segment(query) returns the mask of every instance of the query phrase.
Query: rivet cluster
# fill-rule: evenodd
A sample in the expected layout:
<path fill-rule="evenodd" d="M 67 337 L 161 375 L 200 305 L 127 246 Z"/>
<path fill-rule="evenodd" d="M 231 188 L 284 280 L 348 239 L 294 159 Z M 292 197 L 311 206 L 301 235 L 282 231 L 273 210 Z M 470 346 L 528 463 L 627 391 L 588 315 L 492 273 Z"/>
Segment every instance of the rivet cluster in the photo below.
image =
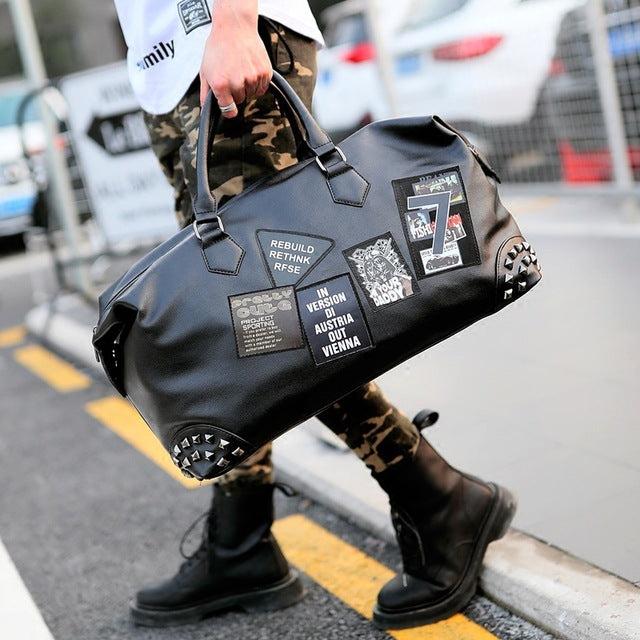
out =
<path fill-rule="evenodd" d="M 507 253 L 503 266 L 507 271 L 504 276 L 503 285 L 503 301 L 510 302 L 519 294 L 523 294 L 527 289 L 538 281 L 539 277 L 534 278 L 536 279 L 529 285 L 529 278 L 532 273 L 531 269 L 536 269 L 538 277 L 542 273 L 541 268 L 535 251 L 528 242 L 519 242 L 512 247 Z"/>
<path fill-rule="evenodd" d="M 183 437 L 179 442 L 172 447 L 171 454 L 172 460 L 180 469 L 185 476 L 200 479 L 218 476 L 230 463 L 232 458 L 240 458 L 245 454 L 245 450 L 240 446 L 233 444 L 230 439 L 226 439 L 209 432 L 203 432 Z"/>

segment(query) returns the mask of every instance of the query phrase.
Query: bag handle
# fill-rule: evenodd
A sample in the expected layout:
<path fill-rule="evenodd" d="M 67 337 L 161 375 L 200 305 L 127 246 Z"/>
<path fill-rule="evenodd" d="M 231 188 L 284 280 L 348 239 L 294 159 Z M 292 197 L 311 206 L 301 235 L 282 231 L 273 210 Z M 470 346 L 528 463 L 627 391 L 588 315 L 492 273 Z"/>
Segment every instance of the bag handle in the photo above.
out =
<path fill-rule="evenodd" d="M 315 158 L 320 168 L 326 175 L 329 188 L 336 202 L 358 206 L 362 206 L 370 185 L 348 163 L 343 153 L 334 143 L 326 132 L 320 127 L 302 101 L 283 77 L 274 70 L 269 90 L 277 97 L 280 108 L 287 117 L 293 130 L 297 141 L 302 142 L 311 156 Z M 197 178 L 197 192 L 194 206 L 196 235 L 202 240 L 205 227 L 208 236 L 212 233 L 224 233 L 224 229 L 218 215 L 217 203 L 209 187 L 208 178 L 208 161 L 211 136 L 215 134 L 220 118 L 219 108 L 214 108 L 213 94 L 209 91 L 201 112 L 196 164 Z M 346 181 L 344 176 L 350 177 Z"/>

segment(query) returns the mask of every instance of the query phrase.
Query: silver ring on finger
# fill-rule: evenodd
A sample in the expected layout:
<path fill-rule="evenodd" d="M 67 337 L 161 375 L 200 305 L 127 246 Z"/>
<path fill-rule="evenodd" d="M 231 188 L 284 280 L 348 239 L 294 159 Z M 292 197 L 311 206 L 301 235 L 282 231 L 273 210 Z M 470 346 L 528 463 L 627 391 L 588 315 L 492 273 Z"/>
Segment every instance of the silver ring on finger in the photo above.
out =
<path fill-rule="evenodd" d="M 231 102 L 229 105 L 223 106 L 219 105 L 220 112 L 223 113 L 228 113 L 234 111 L 237 107 L 235 102 Z"/>

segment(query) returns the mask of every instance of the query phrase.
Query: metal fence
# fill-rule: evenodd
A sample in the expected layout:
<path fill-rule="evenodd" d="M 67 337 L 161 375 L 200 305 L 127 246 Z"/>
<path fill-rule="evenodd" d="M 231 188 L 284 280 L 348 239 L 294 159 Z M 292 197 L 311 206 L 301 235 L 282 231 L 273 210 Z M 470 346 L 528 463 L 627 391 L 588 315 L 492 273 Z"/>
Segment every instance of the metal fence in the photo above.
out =
<path fill-rule="evenodd" d="M 396 8 L 380 0 L 347 0 L 323 13 L 327 49 L 319 55 L 320 71 L 316 103 L 319 122 L 331 133 L 333 128 L 343 135 L 365 121 L 387 116 L 374 106 L 386 92 L 389 116 L 437 113 L 466 133 L 488 158 L 506 183 L 562 183 L 570 185 L 604 184 L 636 189 L 640 183 L 640 0 L 558 0 L 552 3 L 541 0 L 500 1 L 458 0 L 454 3 L 435 0 L 397 0 L 394 5 L 406 7 L 404 25 L 384 31 Z M 526 75 L 533 58 L 544 59 L 544 70 L 539 65 L 535 96 L 529 101 L 529 115 L 512 117 L 522 96 L 518 94 L 518 71 Z M 378 80 L 385 90 L 369 90 L 375 82 L 371 74 L 366 77 L 366 64 L 375 64 L 373 50 L 377 52 Z M 537 19 L 523 25 L 521 18 L 527 10 Z M 352 123 L 344 120 L 345 111 L 353 112 Z M 504 43 L 492 50 L 492 42 L 498 42 L 504 33 Z M 520 19 L 519 32 L 507 27 Z M 420 96 L 408 109 L 413 93 Z M 375 46 L 367 49 L 365 39 Z M 555 23 L 547 18 L 553 12 Z M 512 46 L 519 39 L 521 48 Z M 505 52 L 509 40 L 509 59 Z M 465 83 L 466 93 L 458 88 Z"/>
<path fill-rule="evenodd" d="M 559 181 L 570 185 L 611 184 L 624 188 L 640 185 L 640 0 L 590 0 L 581 7 L 567 13 L 561 22 L 547 78 L 540 93 L 534 116 L 528 126 L 516 126 L 499 130 L 476 123 L 472 130 L 482 140 L 490 139 L 488 154 L 506 182 L 542 182 Z"/>
<path fill-rule="evenodd" d="M 529 147 L 547 153 L 537 165 L 533 155 L 521 157 L 510 156 L 511 164 L 503 168 L 508 179 L 515 181 L 534 181 L 559 180 L 570 184 L 613 183 L 626 188 L 640 180 L 640 0 L 605 0 L 602 4 L 595 2 L 568 13 L 561 23 L 549 75 L 541 93 Z M 514 138 L 506 137 L 503 142 L 506 148 L 501 157 L 509 157 L 509 150 L 514 144 Z"/>

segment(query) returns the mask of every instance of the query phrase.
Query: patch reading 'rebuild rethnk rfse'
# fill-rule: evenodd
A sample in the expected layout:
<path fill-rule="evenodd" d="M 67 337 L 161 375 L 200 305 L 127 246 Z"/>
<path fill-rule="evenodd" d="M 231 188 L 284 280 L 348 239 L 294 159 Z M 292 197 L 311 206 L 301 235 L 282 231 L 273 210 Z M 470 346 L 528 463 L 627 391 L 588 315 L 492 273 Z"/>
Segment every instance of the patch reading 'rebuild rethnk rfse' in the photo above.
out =
<path fill-rule="evenodd" d="M 315 361 L 319 365 L 372 347 L 373 344 L 349 275 L 342 275 L 337 277 L 298 291 L 297 295 L 300 314 L 308 342 Z"/>
<path fill-rule="evenodd" d="M 304 346 L 293 287 L 288 286 L 232 296 L 228 297 L 239 357 L 244 357 L 299 348 Z"/>
<path fill-rule="evenodd" d="M 257 236 L 266 264 L 274 285 L 279 286 L 294 284 L 298 283 L 328 252 L 334 244 L 330 239 L 304 234 L 273 230 L 258 230 Z"/>

